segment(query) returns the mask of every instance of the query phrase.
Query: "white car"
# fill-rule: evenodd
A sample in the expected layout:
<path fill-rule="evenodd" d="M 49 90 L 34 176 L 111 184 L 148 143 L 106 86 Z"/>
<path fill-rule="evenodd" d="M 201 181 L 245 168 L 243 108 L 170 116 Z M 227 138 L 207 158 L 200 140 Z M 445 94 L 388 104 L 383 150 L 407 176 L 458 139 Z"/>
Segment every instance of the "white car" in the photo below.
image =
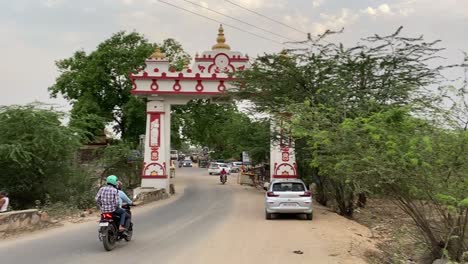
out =
<path fill-rule="evenodd" d="M 312 201 L 312 196 L 310 191 L 308 191 L 306 186 L 302 180 L 298 179 L 274 179 L 265 190 L 267 191 L 265 195 L 265 219 L 272 219 L 274 214 L 304 214 L 308 220 L 312 220 L 313 216 Z"/>
<path fill-rule="evenodd" d="M 223 169 L 229 174 L 229 168 L 227 164 L 221 163 L 211 163 L 208 169 L 209 176 L 210 175 L 219 175 Z"/>
<path fill-rule="evenodd" d="M 230 172 L 234 172 L 232 173 L 238 172 L 240 171 L 242 164 L 242 162 L 232 162 L 230 165 Z"/>

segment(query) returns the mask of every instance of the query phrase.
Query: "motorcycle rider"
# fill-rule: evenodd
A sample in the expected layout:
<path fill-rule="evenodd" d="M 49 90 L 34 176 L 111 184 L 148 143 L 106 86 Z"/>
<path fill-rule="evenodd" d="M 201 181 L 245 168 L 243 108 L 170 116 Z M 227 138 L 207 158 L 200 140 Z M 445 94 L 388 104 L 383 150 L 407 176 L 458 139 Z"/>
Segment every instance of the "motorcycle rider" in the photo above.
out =
<path fill-rule="evenodd" d="M 112 213 L 119 216 L 120 220 L 119 231 L 124 232 L 125 230 L 126 211 L 119 207 L 120 203 L 119 193 L 117 188 L 118 182 L 118 178 L 114 175 L 109 175 L 106 180 L 106 185 L 100 188 L 95 198 L 96 201 L 99 206 L 102 213 Z"/>
<path fill-rule="evenodd" d="M 220 173 L 220 179 L 221 183 L 224 175 L 225 177 L 227 174 L 227 173 L 224 168 L 223 168 Z"/>

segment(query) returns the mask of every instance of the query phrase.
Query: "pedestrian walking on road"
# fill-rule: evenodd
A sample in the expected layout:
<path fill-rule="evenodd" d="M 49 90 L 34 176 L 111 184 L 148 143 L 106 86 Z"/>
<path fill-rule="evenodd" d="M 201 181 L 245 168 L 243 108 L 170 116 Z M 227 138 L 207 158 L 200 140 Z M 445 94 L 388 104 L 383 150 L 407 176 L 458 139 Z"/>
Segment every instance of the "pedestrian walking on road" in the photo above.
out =
<path fill-rule="evenodd" d="M 3 191 L 0 191 L 0 213 L 5 212 L 8 210 L 9 202 L 9 198 L 7 197 L 7 193 Z"/>

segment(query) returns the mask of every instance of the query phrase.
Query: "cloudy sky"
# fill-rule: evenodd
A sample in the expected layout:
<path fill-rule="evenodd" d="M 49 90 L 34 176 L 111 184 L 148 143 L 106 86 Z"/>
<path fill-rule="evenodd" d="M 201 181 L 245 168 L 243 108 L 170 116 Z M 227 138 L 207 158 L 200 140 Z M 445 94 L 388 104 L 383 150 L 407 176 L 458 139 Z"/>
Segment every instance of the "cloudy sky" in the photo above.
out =
<path fill-rule="evenodd" d="M 71 56 L 75 50 L 92 51 L 99 43 L 119 30 L 136 31 L 143 33 L 150 41 L 157 42 L 170 37 L 179 40 L 188 52 L 192 54 L 209 49 L 215 42 L 218 23 L 177 9 L 158 0 L 0 0 L 0 105 L 23 104 L 37 100 L 66 106 L 64 99 L 50 99 L 47 90 L 58 75 L 53 61 Z M 448 49 L 444 55 L 452 62 L 459 62 L 461 58 L 461 50 L 468 51 L 468 0 L 265 0 L 189 0 L 276 33 L 272 35 L 195 6 L 184 0 L 162 0 L 225 23 L 236 26 L 271 39 L 266 40 L 232 28 L 225 27 L 226 38 L 232 49 L 246 53 L 252 57 L 265 52 L 276 52 L 284 48 L 280 43 L 288 39 L 301 40 L 307 38 L 302 32 L 309 32 L 315 35 L 327 29 L 336 29 L 345 28 L 345 32 L 339 39 L 345 43 L 355 43 L 361 38 L 375 33 L 384 34 L 393 32 L 398 26 L 403 25 L 405 34 L 412 36 L 423 34 L 428 40 L 443 39 L 442 45 Z M 237 7 L 229 2 L 238 4 L 288 25 L 296 30 L 281 25 Z"/>

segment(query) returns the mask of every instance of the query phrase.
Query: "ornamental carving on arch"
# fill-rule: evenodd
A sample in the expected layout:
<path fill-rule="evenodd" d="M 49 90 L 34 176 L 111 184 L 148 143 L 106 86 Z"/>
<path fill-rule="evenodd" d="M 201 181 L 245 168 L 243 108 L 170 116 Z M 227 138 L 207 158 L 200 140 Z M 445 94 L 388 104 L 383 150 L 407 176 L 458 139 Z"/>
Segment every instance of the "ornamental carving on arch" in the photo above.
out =
<path fill-rule="evenodd" d="M 159 163 L 153 162 L 155 163 L 151 163 L 146 166 L 143 173 L 143 176 L 152 177 L 158 178 L 167 177 L 164 166 Z"/>
<path fill-rule="evenodd" d="M 161 119 L 161 114 L 157 113 L 152 113 L 150 116 L 150 129 L 149 134 L 150 132 L 149 144 L 151 148 L 159 148 L 160 146 L 161 137 L 160 133 L 161 129 L 161 124 L 160 117 Z"/>

